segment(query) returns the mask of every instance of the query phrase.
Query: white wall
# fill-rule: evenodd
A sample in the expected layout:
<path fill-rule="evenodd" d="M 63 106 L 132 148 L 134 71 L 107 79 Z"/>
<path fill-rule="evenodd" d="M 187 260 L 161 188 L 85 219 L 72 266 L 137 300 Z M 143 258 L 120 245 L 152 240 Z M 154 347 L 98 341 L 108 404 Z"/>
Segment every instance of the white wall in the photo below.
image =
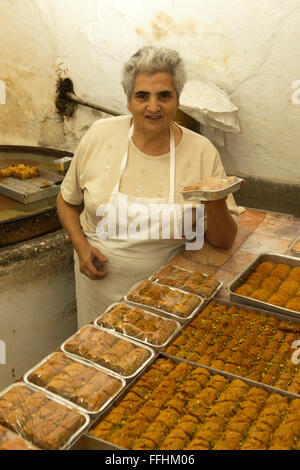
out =
<path fill-rule="evenodd" d="M 239 109 L 239 115 L 242 131 L 240 135 L 226 134 L 227 147 L 220 150 L 227 172 L 294 182 L 300 180 L 300 167 L 298 151 L 300 144 L 300 105 L 292 103 L 292 83 L 300 79 L 300 0 L 143 0 L 1 0 L 0 5 L 0 79 L 6 83 L 6 104 L 0 104 L 0 144 L 40 145 L 59 149 L 74 150 L 80 137 L 93 120 L 106 115 L 79 106 L 75 117 L 62 124 L 57 114 L 54 102 L 57 76 L 64 73 L 72 77 L 77 95 L 126 113 L 125 98 L 119 82 L 122 63 L 142 45 L 152 43 L 176 48 L 186 60 L 189 78 L 196 79 L 199 74 L 204 75 L 225 89 Z"/>

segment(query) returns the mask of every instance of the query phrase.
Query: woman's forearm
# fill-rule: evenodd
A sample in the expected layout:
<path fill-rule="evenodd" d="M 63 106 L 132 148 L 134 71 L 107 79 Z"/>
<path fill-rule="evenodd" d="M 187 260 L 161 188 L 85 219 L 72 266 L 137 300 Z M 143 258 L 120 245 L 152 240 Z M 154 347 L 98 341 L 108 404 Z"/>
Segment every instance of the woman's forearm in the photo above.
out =
<path fill-rule="evenodd" d="M 211 201 L 205 204 L 206 213 L 207 217 L 207 224 L 206 239 L 209 243 L 218 248 L 223 248 L 227 249 L 231 247 L 235 239 L 238 229 L 236 224 L 227 207 L 226 198 L 215 201 Z"/>
<path fill-rule="evenodd" d="M 82 210 L 83 206 L 78 206 L 72 205 L 66 202 L 62 197 L 60 192 L 57 198 L 57 208 L 58 214 L 61 224 L 71 240 L 74 249 L 78 252 L 87 242 L 81 227 L 80 222 L 79 216 Z"/>

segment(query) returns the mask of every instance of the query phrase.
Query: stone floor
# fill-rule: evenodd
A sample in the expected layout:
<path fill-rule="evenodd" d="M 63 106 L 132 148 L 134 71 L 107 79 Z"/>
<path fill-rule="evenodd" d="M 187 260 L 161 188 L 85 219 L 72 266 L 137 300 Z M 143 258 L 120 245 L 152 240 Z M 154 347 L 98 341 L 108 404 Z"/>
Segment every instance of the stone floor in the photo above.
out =
<path fill-rule="evenodd" d="M 293 245 L 300 235 L 300 219 L 292 216 L 279 213 L 269 212 L 248 209 L 240 216 L 239 225 L 239 230 L 235 241 L 232 247 L 227 250 L 214 248 L 208 244 L 205 243 L 202 249 L 198 251 L 186 250 L 174 258 L 171 262 L 178 266 L 216 276 L 223 284 L 222 288 L 219 292 L 217 297 L 225 300 L 229 300 L 228 286 L 235 277 L 260 254 L 265 253 L 270 253 L 285 254 L 291 256 L 295 255 L 291 249 Z"/>

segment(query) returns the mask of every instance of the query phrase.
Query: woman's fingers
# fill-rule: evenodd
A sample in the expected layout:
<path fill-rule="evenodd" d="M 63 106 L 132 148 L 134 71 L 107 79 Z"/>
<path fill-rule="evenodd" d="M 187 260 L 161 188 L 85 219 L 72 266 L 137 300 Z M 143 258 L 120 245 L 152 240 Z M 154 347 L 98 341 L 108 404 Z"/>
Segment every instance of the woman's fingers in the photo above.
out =
<path fill-rule="evenodd" d="M 97 249 L 95 247 L 89 246 L 86 250 L 84 254 L 79 258 L 80 264 L 80 271 L 92 280 L 96 280 L 104 278 L 107 274 L 103 268 L 103 263 L 107 262 L 107 258 Z"/>
<path fill-rule="evenodd" d="M 101 253 L 101 251 L 94 247 L 91 247 L 91 251 L 92 255 L 102 263 L 104 262 L 104 263 L 108 261 L 106 257 Z"/>

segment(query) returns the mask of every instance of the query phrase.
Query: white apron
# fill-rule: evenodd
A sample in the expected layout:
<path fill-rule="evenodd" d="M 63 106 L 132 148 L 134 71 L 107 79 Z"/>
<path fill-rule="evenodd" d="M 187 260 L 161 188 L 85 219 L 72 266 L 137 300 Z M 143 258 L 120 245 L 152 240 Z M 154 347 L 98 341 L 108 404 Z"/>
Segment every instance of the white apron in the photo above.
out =
<path fill-rule="evenodd" d="M 101 315 L 110 304 L 120 300 L 135 283 L 147 278 L 152 274 L 162 265 L 170 261 L 182 248 L 185 242 L 183 238 L 172 238 L 172 233 L 169 239 L 154 239 L 150 237 L 143 239 L 149 232 L 149 213 L 139 214 L 139 237 L 136 239 L 123 236 L 112 239 L 101 239 L 101 229 L 96 236 L 90 237 L 86 234 L 89 243 L 97 248 L 107 257 L 108 262 L 103 265 L 108 276 L 99 280 L 92 280 L 79 271 L 78 255 L 74 252 L 76 289 L 78 324 L 79 328 Z M 129 131 L 126 151 L 122 160 L 120 170 L 120 176 L 111 196 L 107 206 L 115 208 L 117 213 L 122 206 L 126 203 L 128 215 L 127 219 L 117 220 L 117 233 L 124 233 L 133 221 L 138 204 L 149 207 L 153 205 L 164 204 L 174 209 L 175 173 L 175 143 L 173 134 L 170 128 L 170 173 L 169 198 L 146 198 L 130 196 L 119 192 L 120 182 L 125 171 L 128 158 L 129 145 L 133 132 L 133 125 Z M 161 225 L 155 228 L 161 233 Z M 177 210 L 175 217 L 181 217 Z"/>

